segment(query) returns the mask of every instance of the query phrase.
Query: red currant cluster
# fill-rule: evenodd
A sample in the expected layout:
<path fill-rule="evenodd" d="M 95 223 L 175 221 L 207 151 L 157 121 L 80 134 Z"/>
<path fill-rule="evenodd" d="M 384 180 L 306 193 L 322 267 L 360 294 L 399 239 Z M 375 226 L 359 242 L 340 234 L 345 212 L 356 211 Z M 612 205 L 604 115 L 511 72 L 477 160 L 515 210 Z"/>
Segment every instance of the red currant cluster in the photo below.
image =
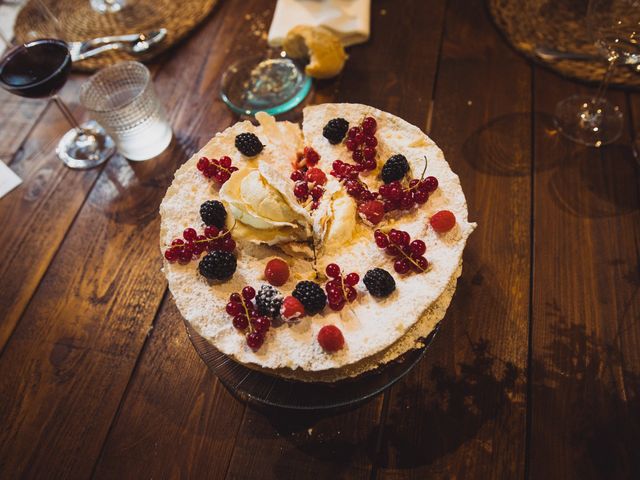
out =
<path fill-rule="evenodd" d="M 209 252 L 223 250 L 221 251 L 232 252 L 236 247 L 236 243 L 231 236 L 231 232 L 225 229 L 220 230 L 214 226 L 206 226 L 203 235 L 199 235 L 195 229 L 190 227 L 184 230 L 183 234 L 183 238 L 176 238 L 171 243 L 171 247 L 165 250 L 164 255 L 167 261 L 171 263 L 178 262 L 181 264 L 186 264 L 198 257 L 205 251 Z"/>
<path fill-rule="evenodd" d="M 429 264 L 423 255 L 427 249 L 424 241 L 418 239 L 411 241 L 410 235 L 407 232 L 394 229 L 389 230 L 388 235 L 377 228 L 374 233 L 375 242 L 379 248 L 385 249 L 385 253 L 395 258 L 394 267 L 395 271 L 400 274 L 404 274 L 412 270 L 418 273 L 426 271 Z"/>
<path fill-rule="evenodd" d="M 331 279 L 326 283 L 325 287 L 327 294 L 329 306 L 333 311 L 341 311 L 347 302 L 352 303 L 357 297 L 357 293 L 354 287 L 358 284 L 360 278 L 357 273 L 350 273 L 343 278 L 340 268 L 336 263 L 332 263 L 326 266 L 326 274 Z"/>
<path fill-rule="evenodd" d="M 271 322 L 268 317 L 259 315 L 256 307 L 253 301 L 256 295 L 255 289 L 250 286 L 245 286 L 240 293 L 232 293 L 226 306 L 226 312 L 233 318 L 232 322 L 234 327 L 245 334 L 247 344 L 252 350 L 256 351 L 261 347 L 264 342 L 265 336 L 271 326 Z"/>
<path fill-rule="evenodd" d="M 345 188 L 348 194 L 353 197 L 359 202 L 364 202 L 376 199 L 378 193 L 369 191 L 369 190 L 366 184 L 359 180 L 359 173 L 363 171 L 364 169 L 362 165 L 356 165 L 348 164 L 340 160 L 333 161 L 331 173 L 330 174 L 344 183 Z"/>
<path fill-rule="evenodd" d="M 376 159 L 377 147 L 378 142 L 375 134 L 377 127 L 377 121 L 372 117 L 365 117 L 360 126 L 356 126 L 352 127 L 348 130 L 347 139 L 345 143 L 347 149 L 352 152 L 352 157 L 355 162 L 363 167 L 364 170 L 371 171 L 376 169 L 377 165 Z"/>
<path fill-rule="evenodd" d="M 197 163 L 197 169 L 208 179 L 214 178 L 217 182 L 220 185 L 224 184 L 230 177 L 232 173 L 238 170 L 238 168 L 232 165 L 232 160 L 229 156 L 224 156 L 219 159 L 209 159 L 205 157 L 200 158 Z"/>
<path fill-rule="evenodd" d="M 294 190 L 294 194 L 300 203 L 306 203 L 309 197 L 311 197 L 311 208 L 316 209 L 322 196 L 325 191 L 323 187 L 327 182 L 327 178 L 325 174 L 321 169 L 313 167 L 314 168 L 294 170 L 289 177 L 295 182 Z"/>
<path fill-rule="evenodd" d="M 414 179 L 410 180 L 407 188 L 403 188 L 402 184 L 398 180 L 385 185 L 381 185 L 379 192 L 383 200 L 386 212 L 400 209 L 405 210 L 411 209 L 414 205 L 426 203 L 429 197 L 438 187 L 438 181 L 434 176 L 429 176 L 423 179 Z"/>

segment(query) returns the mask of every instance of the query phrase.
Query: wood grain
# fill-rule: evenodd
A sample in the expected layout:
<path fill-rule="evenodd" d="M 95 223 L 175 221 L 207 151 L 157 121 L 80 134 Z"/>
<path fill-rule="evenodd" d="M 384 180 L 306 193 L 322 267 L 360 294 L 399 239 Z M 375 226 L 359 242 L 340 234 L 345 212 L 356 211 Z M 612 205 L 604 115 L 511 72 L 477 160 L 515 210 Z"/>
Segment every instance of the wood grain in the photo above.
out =
<path fill-rule="evenodd" d="M 481 2 L 460 1 L 449 2 L 445 24 L 445 32 L 436 85 L 431 136 L 443 150 L 453 170 L 459 174 L 468 202 L 470 220 L 478 222 L 478 229 L 471 235 L 464 257 L 464 267 L 452 304 L 432 345 L 423 360 L 409 376 L 391 389 L 387 417 L 383 427 L 378 478 L 523 478 L 525 462 L 525 398 L 529 309 L 531 138 L 530 102 L 531 77 L 529 65 L 496 36 Z"/>
<path fill-rule="evenodd" d="M 60 138 L 70 127 L 55 105 L 51 105 L 19 151 L 13 157 L 11 168 L 22 178 L 23 183 L 0 201 L 0 224 L 12 227 L 0 229 L 0 242 L 3 246 L 4 260 L 0 266 L 0 352 L 5 345 L 64 237 L 102 168 L 83 171 L 69 169 L 56 157 L 55 148 Z M 73 99 L 81 81 L 81 77 L 73 77 L 61 93 L 63 97 L 77 114 L 77 100 Z M 22 117 L 17 111 L 11 111 L 19 123 L 29 133 Z M 18 110 L 32 107 L 18 108 L 22 103 L 12 103 Z"/>
<path fill-rule="evenodd" d="M 535 121 L 535 236 L 532 341 L 532 402 L 530 468 L 530 478 L 637 478 L 640 474 L 640 462 L 632 447 L 640 438 L 640 360 L 638 353 L 640 334 L 640 269 L 640 225 L 638 167 L 629 145 L 628 129 L 616 144 L 600 149 L 590 149 L 570 143 L 558 136 L 544 119 L 544 114 L 552 112 L 556 102 L 578 90 L 575 85 L 536 68 L 535 108 L 540 112 Z M 611 92 L 609 97 L 626 111 L 625 95 Z M 537 168 L 540 161 L 548 168 Z"/>
<path fill-rule="evenodd" d="M 0 137 L 0 159 L 6 163 L 10 163 L 19 151 L 24 141 L 38 122 L 47 105 L 47 100 L 43 100 L 27 99 L 15 96 L 3 90 L 0 90 L 0 131 L 2 134 Z"/>

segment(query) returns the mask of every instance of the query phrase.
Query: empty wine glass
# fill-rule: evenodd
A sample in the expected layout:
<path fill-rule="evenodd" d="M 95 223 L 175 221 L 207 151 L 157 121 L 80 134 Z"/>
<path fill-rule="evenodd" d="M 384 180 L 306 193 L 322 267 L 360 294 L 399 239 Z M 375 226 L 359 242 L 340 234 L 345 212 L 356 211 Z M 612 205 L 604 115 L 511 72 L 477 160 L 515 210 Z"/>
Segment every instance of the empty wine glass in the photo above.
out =
<path fill-rule="evenodd" d="M 122 10 L 126 4 L 126 0 L 90 0 L 90 4 L 93 9 L 101 13 L 111 13 L 118 12 Z"/>
<path fill-rule="evenodd" d="M 615 67 L 620 64 L 628 63 L 639 55 L 640 49 L 638 44 L 640 31 L 640 0 L 590 0 L 587 8 L 586 25 L 594 41 L 608 63 L 607 69 L 595 95 L 574 95 L 559 102 L 556 107 L 555 118 L 556 126 L 563 135 L 580 144 L 598 147 L 614 142 L 621 136 L 623 124 L 623 115 L 619 108 L 613 105 L 604 97 Z"/>

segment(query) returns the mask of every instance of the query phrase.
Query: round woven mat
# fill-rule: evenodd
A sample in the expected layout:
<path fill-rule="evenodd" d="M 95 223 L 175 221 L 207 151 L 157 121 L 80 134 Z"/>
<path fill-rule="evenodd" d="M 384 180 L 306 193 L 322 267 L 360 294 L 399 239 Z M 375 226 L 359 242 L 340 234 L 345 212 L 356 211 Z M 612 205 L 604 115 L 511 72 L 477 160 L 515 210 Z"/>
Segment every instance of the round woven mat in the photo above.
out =
<path fill-rule="evenodd" d="M 17 17 L 15 28 L 16 39 L 21 42 L 44 37 L 60 38 L 66 41 L 81 41 L 104 36 L 146 32 L 164 27 L 169 31 L 166 38 L 143 56 L 138 55 L 134 56 L 120 51 L 107 52 L 74 64 L 74 70 L 91 71 L 125 60 L 147 61 L 169 48 L 181 39 L 210 13 L 217 0 L 130 0 L 120 12 L 102 14 L 91 9 L 90 0 L 29 0 Z"/>
<path fill-rule="evenodd" d="M 586 26 L 587 0 L 487 0 L 489 10 L 497 26 L 514 48 L 533 60 L 563 75 L 576 79 L 591 82 L 601 82 L 606 69 L 606 59 L 601 61 L 567 60 L 544 61 L 535 55 L 535 48 L 545 47 L 560 51 L 598 55 L 597 50 Z M 640 88 L 640 74 L 635 73 L 624 66 L 619 66 L 614 71 L 611 84 L 633 88 Z"/>

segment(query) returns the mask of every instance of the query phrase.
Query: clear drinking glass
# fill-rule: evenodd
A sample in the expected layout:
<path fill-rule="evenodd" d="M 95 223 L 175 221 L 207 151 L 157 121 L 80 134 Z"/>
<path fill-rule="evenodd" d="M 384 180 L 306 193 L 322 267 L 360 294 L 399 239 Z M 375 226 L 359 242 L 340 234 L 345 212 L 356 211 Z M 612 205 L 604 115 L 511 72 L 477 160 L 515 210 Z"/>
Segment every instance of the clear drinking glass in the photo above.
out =
<path fill-rule="evenodd" d="M 91 7 L 96 11 L 103 13 L 110 13 L 117 12 L 123 9 L 126 4 L 126 0 L 90 0 Z"/>
<path fill-rule="evenodd" d="M 81 102 L 91 115 L 97 119 L 115 141 L 119 152 L 128 159 L 137 161 L 150 159 L 163 152 L 172 140 L 172 132 L 163 107 L 156 95 L 149 70 L 142 63 L 130 61 L 120 63 L 102 70 L 92 76 L 81 88 L 80 98 Z"/>
<path fill-rule="evenodd" d="M 640 53 L 638 41 L 640 40 L 640 0 L 590 0 L 587 9 L 586 25 L 596 44 L 608 62 L 608 67 L 595 95 L 574 95 L 559 102 L 556 108 L 556 125 L 560 132 L 575 142 L 590 146 L 599 147 L 613 142 L 620 137 L 623 126 L 622 112 L 604 97 L 615 67 L 620 64 L 629 63 Z"/>

